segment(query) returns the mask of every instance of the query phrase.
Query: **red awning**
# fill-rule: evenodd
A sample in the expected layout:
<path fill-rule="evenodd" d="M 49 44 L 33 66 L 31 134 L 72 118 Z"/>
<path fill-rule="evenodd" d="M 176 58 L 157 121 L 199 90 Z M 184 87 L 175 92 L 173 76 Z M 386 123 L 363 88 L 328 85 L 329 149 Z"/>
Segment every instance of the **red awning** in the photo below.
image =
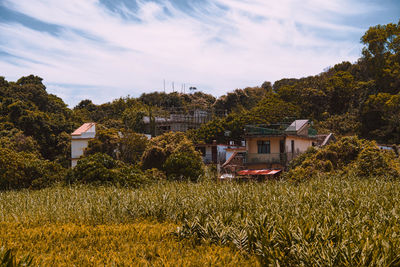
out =
<path fill-rule="evenodd" d="M 262 169 L 260 170 L 243 170 L 238 172 L 237 174 L 240 175 L 272 175 L 281 172 L 281 170 L 276 170 Z"/>

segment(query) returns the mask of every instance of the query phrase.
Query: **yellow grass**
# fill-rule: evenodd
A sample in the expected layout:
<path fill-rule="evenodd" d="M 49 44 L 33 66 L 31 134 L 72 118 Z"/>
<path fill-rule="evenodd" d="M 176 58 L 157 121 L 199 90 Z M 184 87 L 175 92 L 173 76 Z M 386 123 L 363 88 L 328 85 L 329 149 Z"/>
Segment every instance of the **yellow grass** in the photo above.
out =
<path fill-rule="evenodd" d="M 0 246 L 15 249 L 18 258 L 28 254 L 34 257 L 34 265 L 49 266 L 159 266 L 242 266 L 246 265 L 257 266 L 258 264 L 255 257 L 242 254 L 233 249 L 205 243 L 198 244 L 190 240 L 179 240 L 171 233 L 176 229 L 176 225 L 168 223 L 157 223 L 143 222 L 124 224 L 92 225 L 79 225 L 71 223 L 61 224 L 47 224 L 36 226 L 2 222 L 0 226 Z"/>

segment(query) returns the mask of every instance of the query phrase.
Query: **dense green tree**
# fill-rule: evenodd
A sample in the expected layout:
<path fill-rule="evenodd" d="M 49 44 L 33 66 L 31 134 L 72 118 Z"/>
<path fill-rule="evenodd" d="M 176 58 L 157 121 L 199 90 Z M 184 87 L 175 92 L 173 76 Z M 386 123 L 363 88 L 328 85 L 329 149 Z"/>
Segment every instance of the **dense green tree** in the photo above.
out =
<path fill-rule="evenodd" d="M 238 111 L 244 108 L 246 109 L 250 109 L 256 106 L 261 99 L 267 94 L 271 92 L 270 85 L 264 84 L 265 88 L 263 87 L 250 87 L 243 89 L 237 89 L 224 95 L 217 99 L 213 106 L 216 111 L 220 113 L 225 112 L 229 113 L 233 111 Z"/>
<path fill-rule="evenodd" d="M 89 141 L 88 146 L 85 151 L 85 155 L 92 155 L 97 153 L 101 153 L 106 154 L 115 159 L 119 159 L 119 146 L 120 136 L 117 129 L 102 129 L 100 124 L 97 130 L 96 129 L 96 134 L 95 138 Z"/>
<path fill-rule="evenodd" d="M 75 122 L 71 111 L 61 99 L 54 95 L 47 93 L 40 77 L 31 75 L 29 76 L 20 78 L 17 82 L 6 82 L 3 78 L 0 84 L 0 123 L 5 124 L 12 124 L 12 127 L 21 130 L 25 136 L 31 137 L 37 142 L 42 157 L 51 160 L 56 160 L 66 166 L 68 161 L 69 153 L 66 153 L 69 145 L 65 141 L 65 135 L 71 133 L 73 129 L 80 125 Z"/>
<path fill-rule="evenodd" d="M 130 130 L 132 131 L 139 132 L 143 133 L 145 129 L 144 117 L 147 115 L 148 117 L 148 112 L 147 112 L 145 107 L 143 106 L 136 106 L 125 109 L 122 114 L 122 118 L 124 123 L 125 128 Z"/>
<path fill-rule="evenodd" d="M 156 168 L 163 171 L 167 168 L 170 173 L 169 177 L 173 177 L 177 178 L 180 177 L 179 171 L 177 166 L 181 166 L 183 168 L 181 164 L 187 163 L 193 165 L 187 166 L 182 170 L 181 174 L 193 180 L 196 179 L 187 173 L 194 168 L 202 167 L 202 160 L 199 154 L 195 149 L 193 143 L 186 137 L 184 133 L 178 132 L 177 133 L 169 132 L 150 140 L 148 145 L 142 157 L 142 165 L 143 169 L 147 169 Z M 173 155 L 174 159 L 169 159 Z"/>
<path fill-rule="evenodd" d="M 372 27 L 365 33 L 361 39 L 364 44 L 366 45 L 363 50 L 363 56 L 367 66 L 371 78 L 375 80 L 377 86 L 381 92 L 396 94 L 400 92 L 400 20 L 397 24 L 390 23 L 386 25 L 379 25 Z"/>
<path fill-rule="evenodd" d="M 194 182 L 198 181 L 200 177 L 204 175 L 204 168 L 201 157 L 199 153 L 195 153 L 181 152 L 177 151 L 172 153 L 166 160 L 163 167 L 169 180 L 189 180 Z"/>
<path fill-rule="evenodd" d="M 139 163 L 142 156 L 148 144 L 149 140 L 145 135 L 137 133 L 130 131 L 124 131 L 119 141 L 120 159 L 126 163 L 135 164 Z"/>
<path fill-rule="evenodd" d="M 0 190 L 18 189 L 25 188 L 43 188 L 63 179 L 65 173 L 65 169 L 57 163 L 41 159 L 36 153 L 18 152 L 10 148 L 0 146 Z"/>
<path fill-rule="evenodd" d="M 141 170 L 130 165 L 125 164 L 122 162 L 114 159 L 107 154 L 97 153 L 80 159 L 74 169 L 70 170 L 66 178 L 68 183 L 100 184 L 112 184 L 133 187 L 138 187 L 149 182 L 148 178 Z"/>

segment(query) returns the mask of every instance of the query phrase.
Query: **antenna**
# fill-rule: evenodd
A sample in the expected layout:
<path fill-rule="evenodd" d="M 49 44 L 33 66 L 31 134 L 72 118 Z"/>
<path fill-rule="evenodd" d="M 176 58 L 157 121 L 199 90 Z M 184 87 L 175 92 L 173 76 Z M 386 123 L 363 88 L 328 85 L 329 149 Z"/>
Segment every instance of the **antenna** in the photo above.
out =
<path fill-rule="evenodd" d="M 164 94 L 166 91 L 165 84 L 165 80 L 164 78 L 163 84 L 164 90 Z"/>

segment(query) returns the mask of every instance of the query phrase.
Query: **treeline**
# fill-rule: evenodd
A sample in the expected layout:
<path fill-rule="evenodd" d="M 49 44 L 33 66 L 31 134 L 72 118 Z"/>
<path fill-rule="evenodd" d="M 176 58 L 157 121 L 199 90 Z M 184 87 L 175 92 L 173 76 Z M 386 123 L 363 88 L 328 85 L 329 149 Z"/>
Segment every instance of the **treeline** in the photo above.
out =
<path fill-rule="evenodd" d="M 24 187 L 39 187 L 48 183 L 49 178 L 66 177 L 70 159 L 70 133 L 84 122 L 92 121 L 98 123 L 96 139 L 90 142 L 87 154 L 103 153 L 116 162 L 110 164 L 111 173 L 145 171 L 153 166 L 144 167 L 146 151 L 153 149 L 154 160 L 161 157 L 163 164 L 155 166 L 168 177 L 177 176 L 168 174 L 169 167 L 163 165 L 171 155 L 176 159 L 175 163 L 169 162 L 171 166 L 178 162 L 183 165 L 189 154 L 177 155 L 154 141 L 148 142 L 141 134 L 145 129 L 143 117 L 167 116 L 172 112 L 190 113 L 197 109 L 206 110 L 214 114 L 214 119 L 203 125 L 200 129 L 188 131 L 185 136 L 192 142 L 217 142 L 238 141 L 243 139 L 245 124 L 268 124 L 280 122 L 290 122 L 297 118 L 310 118 L 320 133 L 332 132 L 339 136 L 355 135 L 386 144 L 400 144 L 400 22 L 396 24 L 379 25 L 370 28 L 361 39 L 364 46 L 361 57 L 356 63 L 343 62 L 332 67 L 320 74 L 299 79 L 282 79 L 274 83 L 264 82 L 261 86 L 235 90 L 217 99 L 211 95 L 199 92 L 189 94 L 156 92 L 144 94 L 137 98 L 129 97 L 121 98 L 97 106 L 90 100 L 83 100 L 71 110 L 59 97 L 47 92 L 41 78 L 33 75 L 21 78 L 15 82 L 9 82 L 0 76 L 0 188 L 13 188 L 20 184 Z M 69 173 L 69 182 L 78 179 Z M 129 170 L 124 167 L 134 166 L 135 170 Z M 15 185 L 10 177 L 14 177 Z"/>

